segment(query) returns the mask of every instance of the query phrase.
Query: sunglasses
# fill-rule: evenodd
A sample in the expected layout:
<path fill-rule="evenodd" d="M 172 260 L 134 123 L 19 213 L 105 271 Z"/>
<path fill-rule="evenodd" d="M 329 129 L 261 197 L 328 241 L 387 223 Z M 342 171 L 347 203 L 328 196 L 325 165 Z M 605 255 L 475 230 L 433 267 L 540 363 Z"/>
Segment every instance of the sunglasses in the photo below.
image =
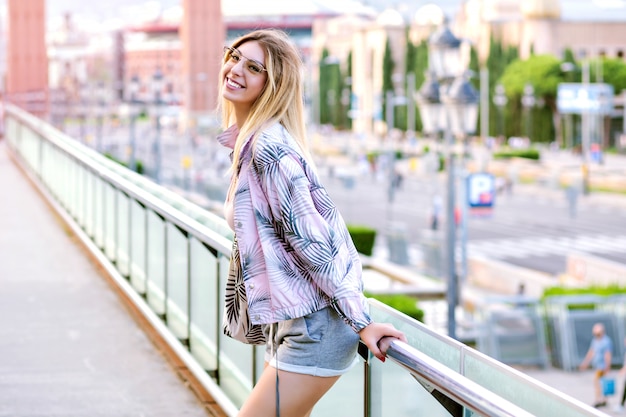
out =
<path fill-rule="evenodd" d="M 224 47 L 224 58 L 225 62 L 230 62 L 234 65 L 242 61 L 246 63 L 245 67 L 248 71 L 254 75 L 258 75 L 267 70 L 264 65 L 254 60 L 245 57 L 236 49 L 232 47 Z"/>

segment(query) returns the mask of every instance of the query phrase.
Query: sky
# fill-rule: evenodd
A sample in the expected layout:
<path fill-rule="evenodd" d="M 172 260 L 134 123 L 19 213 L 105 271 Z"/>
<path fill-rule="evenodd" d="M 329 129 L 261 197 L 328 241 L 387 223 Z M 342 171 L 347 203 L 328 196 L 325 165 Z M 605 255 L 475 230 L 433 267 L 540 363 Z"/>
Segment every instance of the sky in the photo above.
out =
<path fill-rule="evenodd" d="M 125 21 L 145 20 L 146 14 L 157 13 L 161 9 L 165 9 L 182 4 L 182 0 L 103 0 L 99 1 L 89 0 L 46 0 L 48 19 L 49 25 L 56 26 L 62 19 L 63 14 L 69 11 L 75 16 L 75 20 L 86 22 L 86 25 L 97 24 L 109 20 L 121 19 Z M 626 21 L 626 0 L 560 0 L 563 17 L 568 20 L 584 20 L 592 13 L 596 20 L 619 20 Z M 450 18 L 458 11 L 463 0 L 359 0 L 364 4 L 381 11 L 388 7 L 393 7 L 411 14 L 420 7 L 429 3 L 434 3 L 440 6 Z M 222 0 L 224 9 L 252 10 L 262 8 L 268 8 L 288 0 Z M 355 0 L 308 0 L 322 4 L 348 4 Z M 7 0 L 0 0 L 0 10 L 5 9 Z M 290 0 L 294 4 L 298 4 L 299 0 Z"/>
<path fill-rule="evenodd" d="M 106 0 L 102 1 L 68 0 L 47 0 L 47 11 L 49 20 L 58 18 L 68 11 L 85 18 L 92 19 L 111 19 L 119 16 L 132 14 L 141 5 L 152 4 L 157 7 L 160 5 L 164 8 L 180 5 L 183 0 Z M 360 0 L 365 4 L 381 10 L 389 6 L 403 7 L 402 4 L 410 4 L 414 8 L 430 3 L 436 3 L 446 10 L 454 11 L 458 8 L 462 0 Z M 260 7 L 269 7 L 273 3 L 279 3 L 286 0 L 221 0 L 230 4 L 237 3 L 243 5 L 237 8 L 244 10 L 256 9 Z M 329 3 L 349 3 L 353 0 L 317 0 L 320 4 Z M 298 0 L 290 0 L 297 5 Z M 7 0 L 0 0 L 1 3 Z M 227 8 L 228 4 L 222 7 Z"/>
<path fill-rule="evenodd" d="M 47 0 L 47 6 L 49 18 L 60 17 L 68 10 L 89 20 L 110 19 L 120 16 L 132 16 L 137 14 L 139 6 L 150 4 L 156 9 L 160 7 L 167 8 L 182 4 L 182 0 L 103 0 L 99 1 L 89 0 Z M 567 20 L 585 20 L 592 14 L 595 20 L 616 20 L 626 21 L 626 0 L 560 0 L 563 18 Z M 388 7 L 392 7 L 412 13 L 420 7 L 429 3 L 434 3 L 440 6 L 450 18 L 458 11 L 463 0 L 359 0 L 364 4 L 372 7 L 381 11 Z M 222 0 L 223 9 L 232 8 L 243 10 L 252 10 L 262 8 L 269 8 L 274 3 L 279 4 L 287 0 Z M 324 4 L 348 4 L 354 0 L 308 0 Z M 293 4 L 297 4 L 300 0 L 290 0 Z M 0 0 L 1 4 L 7 0 Z"/>

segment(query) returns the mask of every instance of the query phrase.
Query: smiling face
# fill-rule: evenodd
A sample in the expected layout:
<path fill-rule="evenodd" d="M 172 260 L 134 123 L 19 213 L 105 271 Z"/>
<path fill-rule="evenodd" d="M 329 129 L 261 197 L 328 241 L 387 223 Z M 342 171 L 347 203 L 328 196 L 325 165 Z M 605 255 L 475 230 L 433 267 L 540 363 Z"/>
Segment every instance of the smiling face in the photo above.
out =
<path fill-rule="evenodd" d="M 265 85 L 268 76 L 264 66 L 266 57 L 265 52 L 258 42 L 254 41 L 250 41 L 242 44 L 235 48 L 227 49 L 221 74 L 223 83 L 222 90 L 223 98 L 231 102 L 235 108 L 238 117 L 246 117 L 254 103 L 260 95 Z"/>

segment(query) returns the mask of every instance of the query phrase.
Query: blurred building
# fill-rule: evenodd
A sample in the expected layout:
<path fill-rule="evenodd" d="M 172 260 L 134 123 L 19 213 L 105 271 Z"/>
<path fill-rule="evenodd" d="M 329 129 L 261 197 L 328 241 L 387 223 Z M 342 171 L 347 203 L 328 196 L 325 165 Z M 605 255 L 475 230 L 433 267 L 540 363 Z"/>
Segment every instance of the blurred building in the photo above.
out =
<path fill-rule="evenodd" d="M 6 77 L 6 99 L 40 116 L 45 116 L 47 109 L 48 69 L 45 41 L 45 0 L 8 0 L 7 72 Z"/>
<path fill-rule="evenodd" d="M 75 113 L 84 109 L 86 102 L 85 94 L 88 77 L 89 40 L 86 34 L 77 30 L 72 19 L 72 15 L 68 13 L 64 15 L 63 25 L 55 31 L 48 33 L 47 40 L 48 66 L 48 84 L 51 107 L 51 118 L 54 124 L 67 115 L 75 115 Z"/>
<path fill-rule="evenodd" d="M 505 45 L 517 46 L 523 59 L 532 54 L 551 54 L 561 58 L 566 49 L 571 49 L 578 58 L 603 56 L 623 58 L 626 51 L 626 3 L 606 0 L 589 1 L 585 0 L 562 0 L 568 6 L 563 8 L 561 0 L 532 0 L 521 2 L 517 0 L 465 0 L 455 19 L 451 21 L 442 8 L 434 4 L 427 4 L 410 13 L 401 7 L 386 10 L 375 18 L 366 18 L 349 15 L 316 21 L 313 34 L 312 60 L 315 64 L 313 70 L 318 73 L 323 50 L 327 49 L 334 62 L 338 62 L 345 68 L 348 54 L 352 51 L 352 73 L 350 77 L 353 100 L 353 130 L 357 133 L 382 135 L 386 130 L 382 108 L 383 65 L 385 45 L 389 38 L 394 65 L 394 83 L 403 86 L 407 37 L 415 44 L 427 38 L 440 25 L 447 20 L 456 36 L 465 41 L 462 46 L 474 45 L 483 63 L 489 53 L 491 39 L 501 40 Z M 466 48 L 463 58 L 468 61 L 469 54 Z"/>
<path fill-rule="evenodd" d="M 150 102 L 154 101 L 153 80 L 158 73 L 162 78 L 163 90 L 161 96 L 164 101 L 170 104 L 179 104 L 183 101 L 184 87 L 182 52 L 183 47 L 179 32 L 179 28 L 183 13 L 183 9 L 178 7 L 159 14 L 154 19 L 124 28 L 124 52 L 122 56 L 124 61 L 124 75 L 125 95 L 128 100 L 131 80 L 134 76 L 140 84 L 135 99 Z"/>
<path fill-rule="evenodd" d="M 182 65 L 184 100 L 187 118 L 192 125 L 196 123 L 198 118 L 216 111 L 218 100 L 218 88 L 217 81 L 221 66 L 225 33 L 220 2 L 200 0 L 183 0 L 184 13 L 180 29 L 180 38 L 182 42 Z"/>
<path fill-rule="evenodd" d="M 533 50 L 535 54 L 551 54 L 561 58 L 567 48 L 571 49 L 578 58 L 603 56 L 624 58 L 626 51 L 626 3 L 604 0 L 591 1 L 585 0 L 570 0 L 566 2 L 558 0 L 535 0 L 520 2 L 516 0 L 466 0 L 456 20 L 456 31 L 464 37 L 468 38 L 476 45 L 480 57 L 485 59 L 488 53 L 491 37 L 502 40 L 505 44 L 518 46 L 521 58 L 527 58 Z"/>
<path fill-rule="evenodd" d="M 218 2 L 208 2 L 204 0 L 184 0 L 181 6 L 166 9 L 155 18 L 140 23 L 126 29 L 125 52 L 125 86 L 129 85 L 131 77 L 138 76 L 141 85 L 139 96 L 146 100 L 151 97 L 150 82 L 157 69 L 162 73 L 165 83 L 165 100 L 172 104 L 183 104 L 187 109 L 192 125 L 197 117 L 212 113 L 217 106 L 218 74 L 221 67 L 222 47 L 244 33 L 260 28 L 275 28 L 285 30 L 300 50 L 309 76 L 313 25 L 316 20 L 339 16 L 349 10 L 361 15 L 373 15 L 374 11 L 355 1 L 346 1 L 336 4 L 319 0 L 304 0 L 297 2 L 289 0 L 278 0 L 251 5 L 240 0 L 222 2 L 223 11 Z M 306 88 L 311 86 L 310 76 Z"/>
<path fill-rule="evenodd" d="M 349 77 L 352 93 L 351 114 L 353 132 L 362 135 L 383 135 L 386 131 L 385 115 L 382 114 L 383 104 L 383 64 L 386 45 L 388 41 L 394 66 L 392 77 L 396 96 L 406 98 L 404 72 L 405 74 L 407 41 L 415 43 L 427 38 L 445 19 L 445 13 L 441 8 L 433 4 L 429 4 L 418 9 L 411 17 L 394 9 L 388 9 L 373 17 L 346 15 L 330 19 L 316 21 L 313 33 L 312 61 L 315 74 L 319 74 L 319 66 L 326 64 L 320 59 L 325 48 L 331 56 L 329 62 L 339 62 L 342 67 L 346 69 L 348 53 L 352 53 L 352 72 Z"/>

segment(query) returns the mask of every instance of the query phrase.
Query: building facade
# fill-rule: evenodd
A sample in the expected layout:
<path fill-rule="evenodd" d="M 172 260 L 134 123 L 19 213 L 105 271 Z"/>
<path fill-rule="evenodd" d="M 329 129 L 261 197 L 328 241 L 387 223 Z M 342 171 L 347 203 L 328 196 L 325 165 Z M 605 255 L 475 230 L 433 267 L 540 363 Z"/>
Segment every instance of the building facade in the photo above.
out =
<path fill-rule="evenodd" d="M 45 40 L 45 0 L 8 0 L 7 70 L 5 95 L 7 100 L 12 102 L 39 116 L 45 116 L 47 112 L 48 92 L 48 73 L 47 54 Z"/>
<path fill-rule="evenodd" d="M 601 56 L 623 58 L 626 52 L 626 5 L 619 9 L 613 9 L 601 6 L 601 2 L 568 2 L 564 8 L 560 0 L 536 0 L 520 2 L 516 0 L 466 0 L 455 20 L 455 30 L 459 35 L 469 39 L 476 47 L 482 60 L 487 58 L 491 37 L 501 40 L 505 44 L 519 47 L 521 59 L 527 58 L 531 53 L 540 54 L 550 54 L 561 58 L 567 49 L 572 50 L 577 58 L 592 58 Z"/>
<path fill-rule="evenodd" d="M 184 99 L 186 115 L 192 125 L 196 123 L 195 120 L 203 115 L 214 113 L 218 103 L 218 77 L 221 66 L 225 33 L 225 28 L 222 17 L 221 2 L 200 0 L 183 0 L 184 15 L 180 27 L 180 37 L 182 44 L 181 58 L 182 66 Z"/>

